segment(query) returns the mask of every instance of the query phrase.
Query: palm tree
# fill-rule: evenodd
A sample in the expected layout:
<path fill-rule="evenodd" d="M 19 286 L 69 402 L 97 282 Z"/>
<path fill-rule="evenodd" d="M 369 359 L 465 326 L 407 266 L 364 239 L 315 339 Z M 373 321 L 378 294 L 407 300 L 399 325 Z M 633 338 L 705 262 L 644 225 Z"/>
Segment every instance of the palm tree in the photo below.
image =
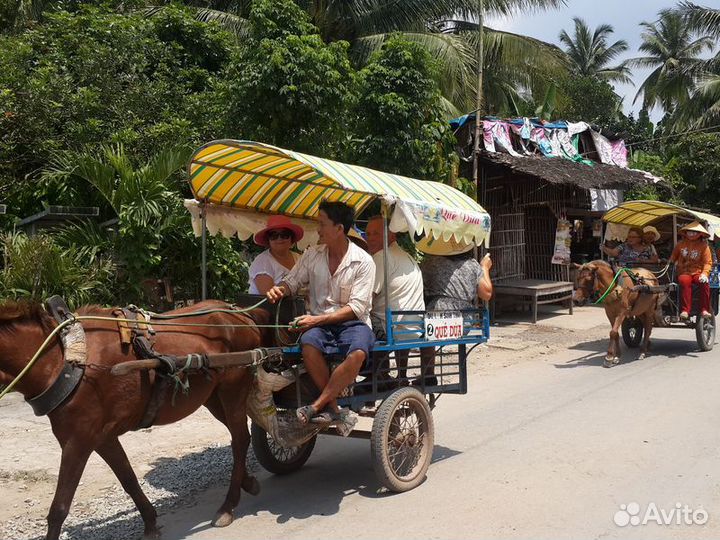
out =
<path fill-rule="evenodd" d="M 643 95 L 643 107 L 649 109 L 659 105 L 667 114 L 688 101 L 695 87 L 696 79 L 694 72 L 702 62 L 701 53 L 712 50 L 713 40 L 707 34 L 694 39 L 694 33 L 686 18 L 678 10 L 661 10 L 657 22 L 644 22 L 640 24 L 645 30 L 642 34 L 643 42 L 639 48 L 646 56 L 629 59 L 631 65 L 644 68 L 654 68 L 638 90 L 635 101 Z"/>
<path fill-rule="evenodd" d="M 326 43 L 341 40 L 350 42 L 350 54 L 356 65 L 362 66 L 377 49 L 394 33 L 400 33 L 405 39 L 422 44 L 439 63 L 441 88 L 448 114 L 457 114 L 472 107 L 476 84 L 477 54 L 471 31 L 467 32 L 466 21 L 477 20 L 478 0 L 394 0 L 298 0 L 298 4 L 304 9 Z M 486 29 L 485 38 L 489 45 L 487 53 L 498 67 L 498 74 L 505 74 L 497 87 L 503 88 L 501 102 L 507 102 L 516 86 L 509 74 L 513 73 L 525 78 L 529 68 L 534 71 L 546 65 L 559 66 L 557 51 L 543 42 L 522 36 Z M 191 3 L 198 2 L 197 18 L 206 21 L 217 20 L 241 36 L 246 35 L 252 0 L 211 0 L 209 5 L 202 0 L 187 0 Z M 557 7 L 565 4 L 567 0 L 484 0 L 483 16 L 506 16 L 516 13 Z"/>
<path fill-rule="evenodd" d="M 574 34 L 572 38 L 564 29 L 559 35 L 560 42 L 566 46 L 566 52 L 569 58 L 573 71 L 582 76 L 594 76 L 612 82 L 618 82 L 631 83 L 630 72 L 626 61 L 614 66 L 607 66 L 629 48 L 626 40 L 620 40 L 608 45 L 609 38 L 614 31 L 613 26 L 606 24 L 602 24 L 592 31 L 582 18 L 574 17 Z"/>
<path fill-rule="evenodd" d="M 493 114 L 512 115 L 520 114 L 520 102 L 532 101 L 533 91 L 539 88 L 544 93 L 547 80 L 555 79 L 559 75 L 567 72 L 567 63 L 563 51 L 556 46 L 531 37 L 485 27 L 483 35 L 484 45 L 483 110 Z M 475 23 L 453 20 L 445 30 L 457 34 L 473 52 L 478 50 L 479 34 Z M 474 97 L 470 94 L 465 94 L 458 106 L 464 110 L 473 110 Z M 469 71 L 474 74 L 477 70 L 477 55 L 473 55 Z M 478 80 L 474 76 L 471 85 L 474 92 Z"/>
<path fill-rule="evenodd" d="M 703 127 L 714 126 L 720 123 L 720 51 L 714 57 L 695 63 L 689 71 L 696 79 L 696 90 L 688 102 L 678 110 L 673 120 L 675 129 L 680 129 L 686 127 Z M 699 6 L 691 2 L 686 1 L 681 3 L 678 9 L 687 22 L 691 30 L 699 34 L 703 34 L 720 41 L 720 9 L 715 9 Z"/>

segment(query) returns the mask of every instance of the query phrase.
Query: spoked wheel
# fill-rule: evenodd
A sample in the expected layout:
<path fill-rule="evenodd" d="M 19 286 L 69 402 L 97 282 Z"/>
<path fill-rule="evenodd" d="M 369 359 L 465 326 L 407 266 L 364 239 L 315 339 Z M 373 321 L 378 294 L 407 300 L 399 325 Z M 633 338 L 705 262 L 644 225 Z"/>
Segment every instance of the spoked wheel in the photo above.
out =
<path fill-rule="evenodd" d="M 275 442 L 269 434 L 260 426 L 253 422 L 251 428 L 251 436 L 252 448 L 259 463 L 268 471 L 279 475 L 288 474 L 294 472 L 302 467 L 309 458 L 313 450 L 316 440 L 315 436 L 305 443 L 299 446 L 290 448 L 285 448 Z"/>
<path fill-rule="evenodd" d="M 644 332 L 644 327 L 642 321 L 636 317 L 632 317 L 624 320 L 622 324 L 622 332 L 623 340 L 628 348 L 637 348 L 640 344 L 642 340 Z"/>
<path fill-rule="evenodd" d="M 423 481 L 431 461 L 434 445 L 434 426 L 430 408 L 423 394 L 417 388 L 407 387 L 395 391 L 381 405 L 374 419 L 371 436 L 371 451 L 374 469 L 379 480 L 388 490 L 395 492 L 403 492 L 415 488 Z"/>
<path fill-rule="evenodd" d="M 708 318 L 704 318 L 698 315 L 696 322 L 696 337 L 699 348 L 703 351 L 711 351 L 714 345 L 716 334 L 716 322 L 715 315 L 713 314 Z"/>

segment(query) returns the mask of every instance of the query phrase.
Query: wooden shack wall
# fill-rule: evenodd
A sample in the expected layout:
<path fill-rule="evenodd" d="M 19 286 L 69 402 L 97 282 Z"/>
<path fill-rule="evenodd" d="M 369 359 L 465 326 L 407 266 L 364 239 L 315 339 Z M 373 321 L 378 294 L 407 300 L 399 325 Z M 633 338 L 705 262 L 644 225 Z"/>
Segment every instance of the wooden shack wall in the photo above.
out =
<path fill-rule="evenodd" d="M 481 171 L 481 187 L 478 197 L 480 204 L 491 214 L 492 228 L 490 253 L 493 258 L 493 278 L 498 282 L 520 279 L 538 279 L 564 281 L 569 280 L 569 272 L 567 267 L 550 263 L 553 253 L 557 221 L 568 208 L 589 210 L 591 206 L 589 191 L 572 184 L 556 184 L 496 167 L 484 166 Z"/>

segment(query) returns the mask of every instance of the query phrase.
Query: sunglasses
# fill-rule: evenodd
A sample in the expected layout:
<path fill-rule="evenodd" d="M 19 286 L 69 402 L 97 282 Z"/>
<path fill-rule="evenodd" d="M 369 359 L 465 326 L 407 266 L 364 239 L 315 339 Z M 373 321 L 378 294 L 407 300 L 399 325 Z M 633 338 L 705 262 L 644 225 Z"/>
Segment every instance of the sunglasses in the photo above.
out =
<path fill-rule="evenodd" d="M 294 238 L 292 232 L 288 230 L 279 230 L 275 231 L 271 231 L 268 235 L 269 240 L 288 239 Z"/>

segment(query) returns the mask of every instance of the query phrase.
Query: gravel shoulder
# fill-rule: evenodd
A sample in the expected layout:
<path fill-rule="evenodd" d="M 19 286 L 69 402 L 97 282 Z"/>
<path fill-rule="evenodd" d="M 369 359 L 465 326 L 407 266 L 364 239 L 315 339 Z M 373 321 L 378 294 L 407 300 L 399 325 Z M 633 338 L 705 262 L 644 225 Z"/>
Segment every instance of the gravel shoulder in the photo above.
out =
<path fill-rule="evenodd" d="M 126 434 L 121 440 L 149 499 L 156 505 L 162 523 L 163 517 L 180 510 L 189 511 L 203 492 L 227 484 L 231 464 L 230 439 L 226 429 L 202 408 L 190 417 L 176 424 Z M 45 518 L 55 489 L 60 451 L 47 419 L 34 417 L 30 408 L 15 394 L 0 402 L 0 431 L 5 435 L 0 451 L 0 539 L 26 540 L 42 538 L 46 528 Z M 81 540 L 124 540 L 142 537 L 142 522 L 132 503 L 108 468 L 97 455 L 93 455 L 89 461 L 64 528 L 63 537 Z M 522 325 L 493 326 L 490 344 L 478 347 L 471 356 L 468 369 L 471 378 L 487 376 L 504 367 L 524 362 L 548 360 L 558 351 L 572 347 L 578 343 L 599 340 L 607 336 L 607 325 L 575 330 L 541 325 Z M 252 473 L 259 472 L 260 468 L 250 450 L 247 469 Z"/>

